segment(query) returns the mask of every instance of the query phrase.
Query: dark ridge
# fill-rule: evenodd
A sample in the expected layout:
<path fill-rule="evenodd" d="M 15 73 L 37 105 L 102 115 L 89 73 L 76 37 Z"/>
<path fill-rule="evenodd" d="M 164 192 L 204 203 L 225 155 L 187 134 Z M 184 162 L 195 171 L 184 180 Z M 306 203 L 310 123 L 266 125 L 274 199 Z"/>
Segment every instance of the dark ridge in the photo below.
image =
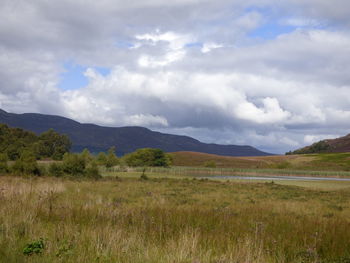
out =
<path fill-rule="evenodd" d="M 112 146 L 116 147 L 118 155 L 122 155 L 136 150 L 136 149 L 149 147 L 152 148 L 159 148 L 167 152 L 190 151 L 229 156 L 264 156 L 273 154 L 263 152 L 250 146 L 207 144 L 190 137 L 161 133 L 142 127 L 105 127 L 92 124 L 83 124 L 73 120 L 60 116 L 31 113 L 20 114 L 8 113 L 2 110 L 0 112 L 0 122 L 12 126 L 35 132 L 37 134 L 44 132 L 51 128 L 59 133 L 68 135 L 72 142 L 72 151 L 80 151 L 85 148 L 93 152 L 105 151 Z"/>

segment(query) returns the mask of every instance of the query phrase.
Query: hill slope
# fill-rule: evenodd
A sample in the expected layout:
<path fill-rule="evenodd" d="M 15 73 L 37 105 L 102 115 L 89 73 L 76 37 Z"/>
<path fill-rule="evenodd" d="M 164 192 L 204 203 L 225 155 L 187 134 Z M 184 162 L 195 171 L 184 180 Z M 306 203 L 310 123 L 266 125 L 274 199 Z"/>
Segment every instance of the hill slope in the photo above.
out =
<path fill-rule="evenodd" d="M 300 154 L 321 153 L 339 153 L 350 152 L 350 134 L 348 134 L 348 135 L 334 139 L 328 139 L 317 142 L 309 146 L 304 147 L 295 151 L 287 153 L 288 154 Z"/>
<path fill-rule="evenodd" d="M 263 173 L 270 174 L 271 169 L 279 171 L 285 171 L 284 175 L 296 175 L 301 173 L 295 173 L 295 171 L 350 171 L 350 153 L 309 154 L 305 155 L 280 155 L 268 156 L 242 157 L 222 156 L 210 154 L 191 152 L 177 152 L 173 153 L 170 153 L 173 159 L 173 165 L 176 166 L 199 167 L 205 167 L 209 162 L 213 162 L 217 168 L 227 168 L 250 169 L 262 169 L 259 173 Z M 242 175 L 243 171 L 239 171 L 238 174 Z M 254 173 L 256 171 L 250 171 Z"/>
<path fill-rule="evenodd" d="M 105 127 L 92 124 L 82 124 L 73 120 L 64 117 L 49 115 L 31 113 L 19 114 L 10 113 L 0 110 L 0 123 L 4 123 L 13 127 L 17 127 L 32 131 L 38 134 L 46 131 L 51 128 L 60 133 L 68 135 L 72 142 L 72 150 L 79 151 L 87 147 L 91 152 L 105 151 L 112 146 L 116 146 L 118 155 L 122 155 L 136 150 L 136 149 L 149 147 L 154 148 L 159 148 L 167 152 L 186 151 L 191 151 L 207 153 L 230 156 L 263 156 L 272 154 L 263 152 L 250 146 L 207 144 L 187 136 L 174 135 L 157 132 L 141 127 Z"/>

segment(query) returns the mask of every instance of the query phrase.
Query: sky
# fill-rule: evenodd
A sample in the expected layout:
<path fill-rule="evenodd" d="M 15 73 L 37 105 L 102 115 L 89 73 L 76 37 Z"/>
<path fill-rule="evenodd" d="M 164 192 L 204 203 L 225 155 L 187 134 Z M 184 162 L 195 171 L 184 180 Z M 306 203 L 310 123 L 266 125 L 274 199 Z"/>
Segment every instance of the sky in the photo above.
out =
<path fill-rule="evenodd" d="M 265 151 L 279 153 L 293 150 L 325 138 L 333 138 L 350 133 L 350 0 L 244 0 L 137 0 L 59 0 L 1 0 L 0 15 L 0 108 L 13 113 L 32 112 L 65 116 L 84 123 L 94 123 L 106 126 L 143 126 L 157 131 L 191 136 L 205 142 L 225 144 L 251 145 Z"/>

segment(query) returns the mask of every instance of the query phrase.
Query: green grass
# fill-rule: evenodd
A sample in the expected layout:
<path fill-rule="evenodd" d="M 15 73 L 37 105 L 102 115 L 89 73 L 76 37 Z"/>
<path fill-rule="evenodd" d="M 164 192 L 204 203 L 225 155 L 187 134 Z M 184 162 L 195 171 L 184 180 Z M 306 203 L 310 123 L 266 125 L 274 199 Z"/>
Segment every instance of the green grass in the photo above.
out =
<path fill-rule="evenodd" d="M 178 167 L 162 168 L 153 167 L 147 168 L 146 173 L 155 174 L 159 174 L 163 176 L 188 176 L 192 177 L 213 176 L 231 176 L 238 175 L 236 176 L 247 175 L 260 176 L 267 175 L 274 175 L 297 176 L 306 176 L 329 177 L 350 177 L 350 172 L 346 171 L 321 171 L 303 170 L 281 169 L 261 169 L 239 168 L 216 168 L 194 167 L 182 167 Z M 103 173 L 111 175 L 118 172 L 121 173 L 117 168 L 116 170 L 110 169 L 109 172 L 105 172 Z M 135 168 L 128 171 L 141 173 L 143 168 Z"/>
<path fill-rule="evenodd" d="M 149 174 L 149 180 L 140 180 L 137 174 L 120 173 L 118 179 L 111 176 L 99 181 L 38 178 L 0 177 L 0 262 L 141 262 L 203 263 L 216 262 L 242 262 L 258 263 L 303 262 L 340 263 L 349 262 L 350 256 L 350 188 L 325 190 L 307 188 L 267 183 L 236 182 L 190 179 L 161 178 L 159 174 Z M 24 255 L 23 249 L 39 243 L 42 237 L 44 244 L 41 254 Z"/>

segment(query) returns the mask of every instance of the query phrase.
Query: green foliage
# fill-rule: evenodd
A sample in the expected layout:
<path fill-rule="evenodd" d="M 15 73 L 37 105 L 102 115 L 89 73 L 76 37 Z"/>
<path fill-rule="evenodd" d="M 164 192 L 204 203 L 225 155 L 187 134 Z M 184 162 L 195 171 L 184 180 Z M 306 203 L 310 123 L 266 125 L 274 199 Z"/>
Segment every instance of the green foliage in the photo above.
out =
<path fill-rule="evenodd" d="M 287 161 L 284 161 L 276 164 L 274 164 L 272 168 L 281 169 L 287 169 L 292 167 L 291 163 Z"/>
<path fill-rule="evenodd" d="M 85 171 L 86 166 L 86 162 L 82 155 L 66 153 L 63 157 L 62 168 L 63 172 L 68 175 L 77 176 L 83 176 Z"/>
<path fill-rule="evenodd" d="M 128 154 L 124 157 L 124 159 L 127 165 L 133 167 L 147 166 L 162 167 L 167 167 L 171 164 L 171 160 L 168 155 L 163 152 L 163 151 L 159 149 L 147 148 L 143 148 L 145 149 L 140 149 L 132 153 Z"/>
<path fill-rule="evenodd" d="M 45 247 L 44 241 L 42 238 L 38 240 L 33 242 L 29 243 L 24 247 L 23 252 L 24 255 L 30 256 L 34 254 L 40 254 L 44 251 Z"/>
<path fill-rule="evenodd" d="M 52 163 L 49 167 L 49 175 L 56 177 L 68 176 L 79 177 L 87 177 L 97 179 L 101 177 L 98 169 L 97 162 L 91 159 L 87 159 L 84 154 L 80 154 L 66 153 L 63 158 L 63 161 L 59 163 Z"/>
<path fill-rule="evenodd" d="M 81 153 L 81 157 L 84 159 L 86 163 L 91 162 L 93 159 L 93 157 L 90 152 L 86 147 Z"/>
<path fill-rule="evenodd" d="M 41 175 L 41 172 L 39 167 L 36 161 L 35 155 L 32 152 L 28 151 L 23 151 L 19 159 L 17 159 L 12 167 L 12 172 L 16 174 L 27 175 Z"/>
<path fill-rule="evenodd" d="M 107 154 L 103 152 L 101 152 L 97 155 L 96 160 L 97 164 L 109 168 L 113 167 L 119 164 L 120 164 L 120 160 L 118 158 L 115 153 L 115 147 L 112 147 L 108 150 Z"/>
<path fill-rule="evenodd" d="M 319 153 L 323 153 L 328 151 L 332 148 L 331 147 L 327 141 L 320 141 L 315 143 L 310 146 L 305 147 L 292 152 L 291 151 L 286 153 L 286 155 L 297 154 L 306 154 Z"/>
<path fill-rule="evenodd" d="M 101 152 L 97 155 L 96 160 L 99 165 L 103 165 L 105 166 L 107 161 L 107 157 L 105 153 L 103 152 Z"/>
<path fill-rule="evenodd" d="M 49 166 L 49 171 L 48 171 L 50 176 L 58 177 L 62 177 L 64 175 L 63 166 L 61 164 L 53 163 Z"/>
<path fill-rule="evenodd" d="M 211 168 L 216 168 L 216 162 L 214 161 L 208 161 L 204 163 L 204 167 Z"/>
<path fill-rule="evenodd" d="M 23 151 L 29 151 L 34 154 L 36 159 L 47 158 L 51 158 L 56 160 L 60 160 L 65 152 L 69 152 L 70 146 L 71 148 L 71 143 L 68 137 L 64 135 L 61 135 L 52 130 L 45 132 L 38 136 L 31 132 L 26 131 L 18 128 L 11 128 L 4 124 L 0 124 L 0 152 L 6 154 L 10 160 L 18 160 L 22 154 Z"/>
<path fill-rule="evenodd" d="M 93 162 L 90 162 L 88 166 L 86 168 L 85 172 L 85 176 L 89 178 L 97 179 L 101 178 L 101 175 L 100 175 L 97 163 L 95 161 L 91 161 Z"/>
<path fill-rule="evenodd" d="M 46 132 L 42 133 L 38 138 L 38 142 L 37 144 L 39 157 L 51 157 L 55 160 L 61 160 L 63 156 L 66 152 L 69 152 L 71 145 L 71 143 L 69 139 L 66 135 L 61 135 L 53 130 L 54 129 L 51 129 Z"/>
<path fill-rule="evenodd" d="M 8 158 L 6 154 L 0 153 L 0 174 L 5 174 L 9 171 L 8 164 Z"/>
<path fill-rule="evenodd" d="M 6 125 L 0 124 L 0 153 L 6 153 L 10 160 L 15 160 L 20 157 L 22 152 L 26 149 L 30 149 L 37 140 L 37 136 L 33 133 L 17 128 L 10 128 Z"/>
<path fill-rule="evenodd" d="M 111 147 L 108 151 L 106 158 L 106 161 L 105 166 L 109 168 L 114 166 L 118 164 L 119 162 L 119 161 L 116 155 L 115 154 L 115 147 Z"/>

